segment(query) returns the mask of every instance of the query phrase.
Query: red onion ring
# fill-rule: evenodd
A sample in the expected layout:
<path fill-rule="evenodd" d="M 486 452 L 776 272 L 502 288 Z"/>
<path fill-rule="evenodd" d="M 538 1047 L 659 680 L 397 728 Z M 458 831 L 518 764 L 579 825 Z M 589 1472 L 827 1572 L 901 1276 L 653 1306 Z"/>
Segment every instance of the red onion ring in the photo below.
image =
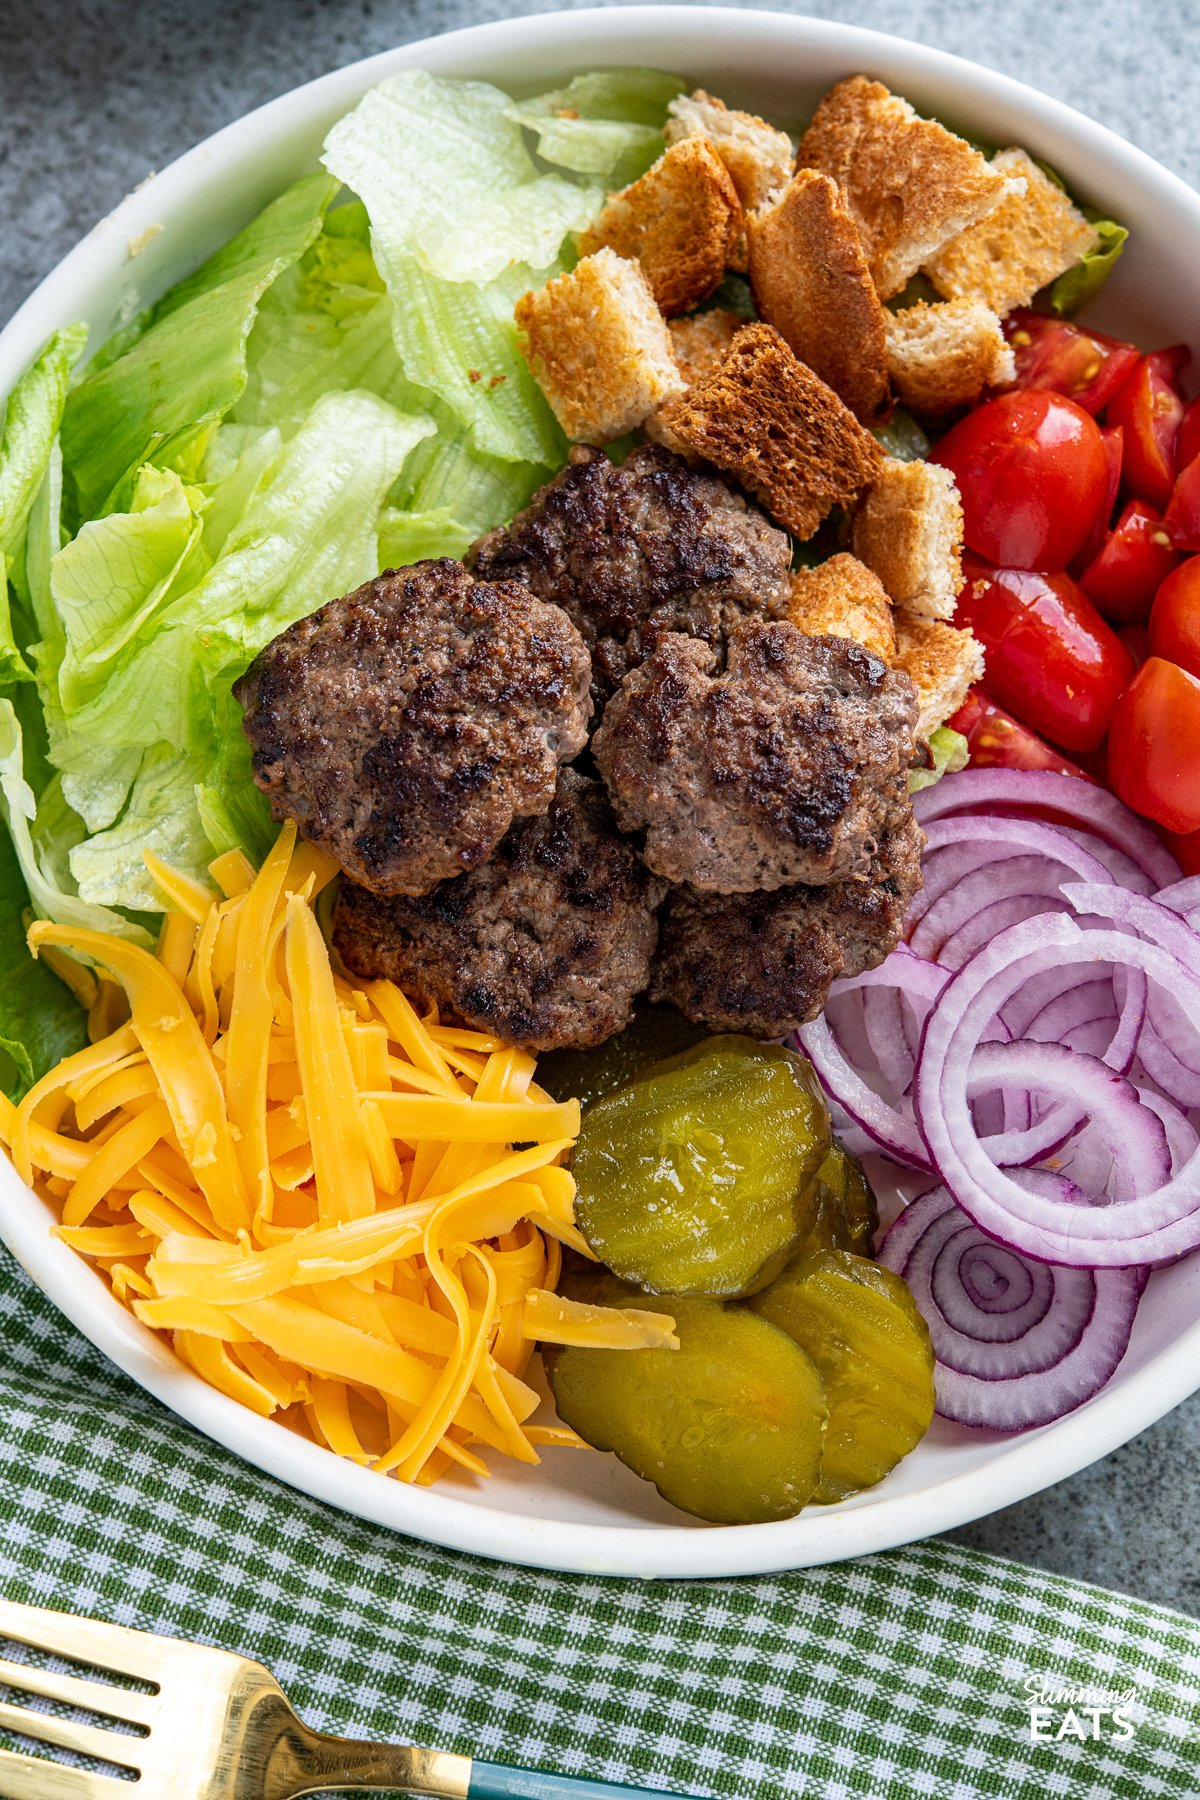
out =
<path fill-rule="evenodd" d="M 981 1232 L 955 1204 L 945 1188 L 937 1188 L 908 1205 L 884 1238 L 879 1261 L 904 1277 L 929 1327 L 937 1362 L 935 1380 L 938 1414 L 965 1425 L 1011 1432 L 1045 1424 L 1082 1404 L 1108 1383 L 1126 1350 L 1144 1281 L 1142 1270 L 1092 1270 L 1031 1261 Z"/>

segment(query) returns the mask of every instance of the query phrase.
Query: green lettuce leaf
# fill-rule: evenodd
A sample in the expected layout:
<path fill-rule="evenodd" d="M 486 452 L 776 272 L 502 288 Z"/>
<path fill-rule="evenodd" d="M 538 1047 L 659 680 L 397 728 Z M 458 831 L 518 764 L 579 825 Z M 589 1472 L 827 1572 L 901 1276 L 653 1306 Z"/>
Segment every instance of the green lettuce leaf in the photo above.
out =
<path fill-rule="evenodd" d="M 379 521 L 379 559 L 381 568 L 403 568 L 421 560 L 443 557 L 461 558 L 478 534 L 457 520 L 447 507 L 419 513 L 396 508 L 385 508 Z"/>
<path fill-rule="evenodd" d="M 928 456 L 931 446 L 931 441 L 914 418 L 902 408 L 897 407 L 886 425 L 876 428 L 873 434 L 889 456 L 900 461 L 922 460 Z"/>
<path fill-rule="evenodd" d="M 29 589 L 26 539 L 31 517 L 47 480 L 58 483 L 57 437 L 66 401 L 71 370 L 86 344 L 87 327 L 75 324 L 54 334 L 11 393 L 3 412 L 3 430 L 0 436 L 0 687 L 31 678 L 31 670 L 17 645 L 8 582 L 10 573 L 19 580 L 27 598 Z"/>
<path fill-rule="evenodd" d="M 1126 228 L 1085 208 L 1085 213 L 1095 226 L 1099 237 L 1097 248 L 1057 278 L 1049 287 L 1047 292 L 1051 309 L 1060 316 L 1071 316 L 1096 297 L 1105 284 L 1122 252 L 1129 235 Z"/>
<path fill-rule="evenodd" d="M 538 152 L 543 160 L 569 170 L 604 179 L 608 186 L 622 186 L 638 178 L 663 153 L 663 131 L 668 103 L 685 89 L 685 84 L 674 76 L 647 69 L 629 68 L 608 70 L 577 76 L 566 86 L 508 106 L 507 116 L 536 135 Z"/>
<path fill-rule="evenodd" d="M 27 891 L 11 837 L 0 833 L 0 1083 L 10 1099 L 17 1100 L 58 1061 L 82 1048 L 87 1041 L 86 1016 L 78 1000 L 44 962 L 33 959 L 26 941 Z"/>
<path fill-rule="evenodd" d="M 69 870 L 82 898 L 98 904 L 138 910 L 154 910 L 162 906 L 161 897 L 146 868 L 143 851 L 150 849 L 171 866 L 198 877 L 214 855 L 197 807 L 196 791 L 210 773 L 210 758 L 203 755 L 181 755 L 165 742 L 143 752 L 119 819 L 107 829 L 81 839 L 69 852 Z"/>
<path fill-rule="evenodd" d="M 429 232 L 422 242 L 423 259 L 430 274 L 443 281 L 485 283 L 499 276 L 514 263 L 538 272 L 556 261 L 566 234 L 581 231 L 604 205 L 603 189 L 584 186 L 551 173 L 490 199 L 483 208 L 440 236 Z"/>
<path fill-rule="evenodd" d="M 24 776 L 22 727 L 10 699 L 0 699 L 0 805 L 9 826 L 12 844 L 34 912 L 55 922 L 109 932 L 148 946 L 150 939 L 143 927 L 104 907 L 88 903 L 75 892 L 67 872 L 67 858 L 85 828 L 67 804 L 57 783 L 52 783 L 38 801 Z"/>
<path fill-rule="evenodd" d="M 166 446 L 175 448 L 195 438 L 206 423 L 224 416 L 240 396 L 246 384 L 246 345 L 262 296 L 283 271 L 292 266 L 316 237 L 337 185 L 326 175 L 312 175 L 290 187 L 233 240 L 155 305 L 140 336 L 122 355 L 82 381 L 69 398 L 62 424 L 64 462 L 75 483 L 84 516 L 93 516 L 124 476 Z"/>
<path fill-rule="evenodd" d="M 937 783 L 944 774 L 959 771 L 967 766 L 970 755 L 968 739 L 946 725 L 936 728 L 927 742 L 933 760 L 931 768 L 909 771 L 909 793 L 915 793 Z"/>
<path fill-rule="evenodd" d="M 550 267 L 536 212 L 537 195 L 513 197 L 527 186 L 547 192 L 526 147 L 519 126 L 505 115 L 509 97 L 487 84 L 446 80 L 411 70 L 390 78 L 368 93 L 353 112 L 334 126 L 325 142 L 324 164 L 363 200 L 370 218 L 374 258 L 389 292 L 394 340 L 403 370 L 418 387 L 440 399 L 466 429 L 476 450 L 502 460 L 557 467 L 565 452 L 565 440 L 518 347 L 513 311 L 516 301 L 539 281 L 524 256 L 536 254 L 540 272 Z M 448 280 L 432 268 L 445 244 L 449 265 L 461 279 Z M 470 220 L 478 259 L 458 231 Z M 560 202 L 566 183 L 554 188 Z"/>

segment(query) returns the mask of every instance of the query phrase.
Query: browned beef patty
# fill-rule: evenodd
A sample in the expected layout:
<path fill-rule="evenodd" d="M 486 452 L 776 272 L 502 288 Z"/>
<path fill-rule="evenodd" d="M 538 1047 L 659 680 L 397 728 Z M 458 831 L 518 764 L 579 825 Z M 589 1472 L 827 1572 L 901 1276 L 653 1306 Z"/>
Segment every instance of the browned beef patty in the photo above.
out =
<path fill-rule="evenodd" d="M 600 705 L 665 630 L 701 638 L 722 657 L 730 631 L 743 617 L 786 617 L 789 593 L 790 544 L 787 536 L 713 471 L 694 470 L 684 459 L 655 445 L 636 448 L 618 469 L 600 450 L 573 448 L 567 466 L 508 527 L 498 528 L 479 541 L 467 558 L 478 575 L 489 580 L 520 580 L 541 598 L 563 607 L 580 631 L 593 657 L 594 694 Z"/>
<path fill-rule="evenodd" d="M 655 909 L 664 894 L 633 848 L 617 835 L 602 785 L 566 768 L 548 814 L 515 824 L 490 862 L 418 899 L 382 898 L 343 882 L 334 917 L 334 942 L 347 967 L 363 977 L 392 979 L 409 994 L 451 1010 L 469 1024 L 535 1051 L 596 1045 L 629 1023 L 635 997 L 647 987 L 657 935 Z"/>
<path fill-rule="evenodd" d="M 924 837 L 909 810 L 882 838 L 866 878 L 819 887 L 793 886 L 766 893 L 729 897 L 685 887 L 673 888 L 663 915 L 661 941 L 652 986 L 652 998 L 669 1002 L 691 1019 L 716 1031 L 734 1031 L 765 1039 L 779 1039 L 822 1011 L 832 980 L 878 966 L 899 942 L 904 915 L 921 882 L 920 855 Z"/>
<path fill-rule="evenodd" d="M 715 655 L 704 643 L 677 635 L 666 635 L 610 701 L 591 745 L 622 831 L 646 830 L 644 855 L 651 868 L 669 880 L 724 894 L 771 890 L 801 882 L 817 886 L 865 875 L 886 821 L 906 800 L 917 708 L 910 680 L 847 639 L 804 635 L 789 623 L 746 621 L 732 634 L 725 673 L 718 676 Z"/>
<path fill-rule="evenodd" d="M 278 819 L 294 818 L 302 835 L 328 852 L 353 879 L 377 893 L 417 895 L 486 861 L 516 817 L 545 813 L 554 794 L 558 766 L 571 760 L 587 742 L 590 666 L 587 650 L 568 617 L 518 583 L 478 582 L 457 562 L 445 558 L 386 573 L 287 629 L 262 651 L 235 689 L 253 754 L 254 775 Z"/>

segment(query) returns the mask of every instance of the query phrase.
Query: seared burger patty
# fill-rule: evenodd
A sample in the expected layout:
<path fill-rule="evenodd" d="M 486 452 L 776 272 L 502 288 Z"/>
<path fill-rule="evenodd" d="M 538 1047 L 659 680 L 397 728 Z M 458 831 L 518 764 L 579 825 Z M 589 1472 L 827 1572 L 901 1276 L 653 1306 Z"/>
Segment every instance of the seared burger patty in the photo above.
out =
<path fill-rule="evenodd" d="M 602 785 L 565 768 L 548 814 L 513 826 L 489 864 L 468 875 L 444 882 L 423 899 L 382 898 L 343 882 L 334 917 L 334 943 L 348 968 L 367 978 L 389 977 L 410 994 L 453 1011 L 468 1024 L 535 1051 L 596 1045 L 629 1023 L 634 999 L 647 986 L 657 935 L 655 911 L 663 892 L 630 845 L 617 836 Z"/>
<path fill-rule="evenodd" d="M 554 794 L 558 765 L 572 760 L 587 740 L 590 670 L 587 649 L 567 617 L 520 584 L 477 582 L 459 563 L 445 559 L 387 572 L 287 629 L 262 651 L 235 689 L 253 756 L 254 775 L 277 819 L 294 818 L 302 835 L 328 852 L 352 878 L 379 894 L 418 895 L 486 861 L 515 818 L 545 812 Z"/>
<path fill-rule="evenodd" d="M 729 633 L 743 617 L 783 618 L 788 608 L 790 548 L 788 537 L 714 472 L 693 470 L 684 459 L 659 447 L 645 446 L 634 450 L 619 469 L 600 451 L 575 447 L 565 468 L 510 525 L 490 532 L 467 557 L 478 575 L 489 580 L 520 580 L 541 598 L 561 606 L 577 626 L 592 654 L 595 699 L 601 704 L 664 631 L 680 632 L 704 640 L 722 657 Z"/>
<path fill-rule="evenodd" d="M 886 821 L 898 808 L 907 809 L 907 780 L 917 708 L 910 680 L 847 639 L 804 635 L 788 623 L 745 622 L 733 633 L 723 676 L 713 652 L 698 640 L 668 634 L 611 699 L 591 745 L 622 831 L 646 830 L 644 857 L 652 869 L 669 880 L 726 895 L 776 889 L 800 882 L 816 886 L 866 876 Z"/>
<path fill-rule="evenodd" d="M 883 836 L 866 878 L 819 887 L 791 886 L 769 893 L 728 897 L 684 887 L 672 889 L 663 917 L 661 943 L 652 986 L 652 998 L 670 1002 L 691 1019 L 716 1031 L 734 1031 L 769 1040 L 781 1038 L 822 1011 L 833 979 L 877 967 L 897 945 L 907 907 L 922 884 L 919 860 L 924 836 L 909 811 Z"/>

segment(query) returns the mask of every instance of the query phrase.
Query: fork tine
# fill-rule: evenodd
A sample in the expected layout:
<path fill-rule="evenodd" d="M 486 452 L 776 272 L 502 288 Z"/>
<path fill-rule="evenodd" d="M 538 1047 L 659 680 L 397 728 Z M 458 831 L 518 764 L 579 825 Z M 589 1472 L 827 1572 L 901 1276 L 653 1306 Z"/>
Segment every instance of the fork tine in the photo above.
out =
<path fill-rule="evenodd" d="M 157 1684 L 178 1650 L 173 1641 L 131 1629 L 0 1599 L 0 1636 L 36 1648 L 40 1648 L 66 1658 Z M 187 1647 L 191 1656 L 199 1653 L 195 1648 Z"/>
<path fill-rule="evenodd" d="M 0 1729 L 115 1765 L 138 1770 L 147 1744 L 147 1739 L 103 1730 L 72 1720 L 0 1702 Z"/>
<path fill-rule="evenodd" d="M 131 1789 L 126 1781 L 0 1749 L 0 1790 L 8 1800 L 45 1800 L 49 1792 L 48 1777 L 53 1780 L 54 1800 L 129 1800 Z"/>
<path fill-rule="evenodd" d="M 85 1680 L 29 1665 L 0 1659 L 0 1685 L 130 1723 L 150 1726 L 160 1706 L 159 1697 Z"/>

